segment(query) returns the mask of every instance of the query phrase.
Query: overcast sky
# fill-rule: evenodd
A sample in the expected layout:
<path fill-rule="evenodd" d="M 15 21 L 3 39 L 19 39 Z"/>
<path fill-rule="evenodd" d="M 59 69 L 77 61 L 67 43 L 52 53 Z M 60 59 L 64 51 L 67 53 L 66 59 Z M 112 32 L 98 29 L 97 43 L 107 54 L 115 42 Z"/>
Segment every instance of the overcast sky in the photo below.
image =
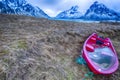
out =
<path fill-rule="evenodd" d="M 108 7 L 114 10 L 119 11 L 120 11 L 120 5 L 119 7 L 120 3 L 120 0 L 27 0 L 27 1 L 35 6 L 37 6 L 42 9 L 45 13 L 52 17 L 56 16 L 58 14 L 63 11 L 71 8 L 71 6 L 73 6 L 78 5 L 80 9 L 81 13 L 83 13 L 83 15 L 93 2 L 97 1 L 101 3 L 103 3 Z"/>

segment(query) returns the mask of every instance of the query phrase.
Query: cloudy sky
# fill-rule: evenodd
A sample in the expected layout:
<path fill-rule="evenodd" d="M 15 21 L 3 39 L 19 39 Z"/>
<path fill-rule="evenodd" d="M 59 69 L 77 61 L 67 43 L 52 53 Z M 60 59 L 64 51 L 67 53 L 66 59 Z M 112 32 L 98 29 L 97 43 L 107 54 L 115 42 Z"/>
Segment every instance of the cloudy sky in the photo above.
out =
<path fill-rule="evenodd" d="M 96 0 L 31 0 L 27 0 L 27 1 L 35 6 L 39 6 L 42 10 L 50 16 L 53 17 L 57 15 L 58 14 L 63 11 L 71 8 L 71 6 L 73 6 L 78 5 L 81 12 L 82 13 L 84 14 L 88 8 L 89 8 L 92 3 L 96 1 Z M 98 1 L 98 2 L 103 3 L 108 7 L 114 10 L 119 11 L 120 11 L 120 6 L 119 8 L 120 2 L 120 0 L 97 0 Z"/>

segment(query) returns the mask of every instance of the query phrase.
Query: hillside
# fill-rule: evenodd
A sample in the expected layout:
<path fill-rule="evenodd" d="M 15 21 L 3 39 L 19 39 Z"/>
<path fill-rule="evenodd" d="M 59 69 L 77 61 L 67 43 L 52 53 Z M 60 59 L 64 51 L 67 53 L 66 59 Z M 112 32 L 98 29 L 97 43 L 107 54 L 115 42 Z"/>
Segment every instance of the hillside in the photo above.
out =
<path fill-rule="evenodd" d="M 13 15 L 7 15 L 1 14 L 0 17 L 0 80 L 81 80 L 85 78 L 85 74 L 87 73 L 87 68 L 83 65 L 79 65 L 75 63 L 75 59 L 82 53 L 79 52 L 83 49 L 82 48 L 83 43 L 90 34 L 94 32 L 98 33 L 98 34 L 106 37 L 110 37 L 113 43 L 118 54 L 119 60 L 120 58 L 120 24 L 118 23 L 81 23 L 75 22 L 59 21 L 49 20 L 42 18 L 37 18 L 21 16 Z M 86 77 L 87 79 L 85 80 L 120 80 L 120 66 L 119 69 L 113 74 L 109 76 L 105 76 L 97 75 L 93 76 L 93 78 Z"/>

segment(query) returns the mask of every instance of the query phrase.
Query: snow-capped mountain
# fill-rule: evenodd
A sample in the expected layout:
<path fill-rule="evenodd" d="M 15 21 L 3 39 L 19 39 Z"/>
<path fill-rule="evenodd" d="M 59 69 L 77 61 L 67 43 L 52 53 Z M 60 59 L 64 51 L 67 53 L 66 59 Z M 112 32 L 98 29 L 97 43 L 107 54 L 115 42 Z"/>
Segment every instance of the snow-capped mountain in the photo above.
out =
<path fill-rule="evenodd" d="M 3 0 L 1 1 L 0 2 L 0 13 L 14 14 L 26 15 L 30 16 L 39 17 L 47 17 L 45 18 L 50 17 L 45 13 L 39 8 L 35 6 L 33 6 L 25 1 L 26 0 Z"/>
<path fill-rule="evenodd" d="M 72 7 L 71 8 L 71 9 L 64 11 L 58 14 L 56 17 L 57 18 L 62 19 L 60 18 L 65 19 L 74 19 L 81 18 L 82 15 L 80 11 L 79 12 L 79 7 L 78 6 L 74 6 Z"/>
<path fill-rule="evenodd" d="M 91 20 L 120 20 L 120 14 L 117 12 L 111 9 L 110 9 L 103 4 L 96 1 L 95 1 L 86 12 L 85 14 L 82 14 L 80 11 L 78 6 L 75 6 L 71 7 L 71 9 L 64 11 L 60 13 L 56 16 L 56 18 L 61 19 L 76 19 Z"/>
<path fill-rule="evenodd" d="M 96 1 L 97 2 L 94 2 L 86 12 L 84 16 L 85 19 L 90 20 L 120 20 L 120 15 L 116 12 L 115 11 L 108 8 L 103 4 Z"/>

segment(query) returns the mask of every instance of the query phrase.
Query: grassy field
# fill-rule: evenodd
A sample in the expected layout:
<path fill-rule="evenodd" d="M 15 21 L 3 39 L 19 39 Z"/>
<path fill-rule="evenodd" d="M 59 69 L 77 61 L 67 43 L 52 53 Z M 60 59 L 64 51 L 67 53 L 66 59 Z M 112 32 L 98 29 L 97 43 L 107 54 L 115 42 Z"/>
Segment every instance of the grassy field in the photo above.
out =
<path fill-rule="evenodd" d="M 99 75 L 95 75 L 91 77 L 85 75 L 88 73 L 87 67 L 83 65 L 79 65 L 75 63 L 75 59 L 81 54 L 82 47 L 84 42 L 88 36 L 94 32 L 97 33 L 102 36 L 106 37 L 110 37 L 118 54 L 118 58 L 120 59 L 120 24 L 118 23 L 85 23 L 66 21 L 57 21 L 40 18 L 36 18 L 23 16 L 11 15 L 5 15 L 1 14 L 0 17 L 0 80 L 120 80 L 120 67 L 114 74 L 107 76 Z"/>

